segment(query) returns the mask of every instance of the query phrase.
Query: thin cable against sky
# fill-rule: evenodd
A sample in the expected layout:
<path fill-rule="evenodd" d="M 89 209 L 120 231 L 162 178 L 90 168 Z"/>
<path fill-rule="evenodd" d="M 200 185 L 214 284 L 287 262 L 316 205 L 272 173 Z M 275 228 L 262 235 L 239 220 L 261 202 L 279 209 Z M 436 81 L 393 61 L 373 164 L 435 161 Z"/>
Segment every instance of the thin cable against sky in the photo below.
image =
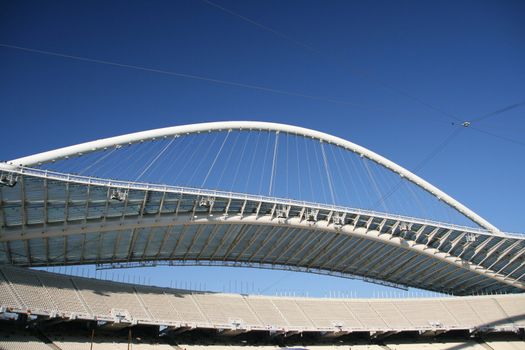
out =
<path fill-rule="evenodd" d="M 463 128 L 458 127 L 451 132 L 447 137 L 428 153 L 423 160 L 416 165 L 412 171 L 415 175 L 416 174 L 442 151 L 454 139 L 458 136 Z M 376 201 L 372 207 L 376 208 L 381 205 L 393 195 L 401 186 L 404 180 L 402 178 L 397 184 L 392 187 L 390 191 L 389 191 L 383 195 Z"/>
<path fill-rule="evenodd" d="M 519 107 L 525 105 L 525 101 L 512 104 L 481 116 L 473 119 L 469 122 L 459 123 L 451 123 L 457 127 L 420 162 L 415 166 L 412 172 L 416 174 L 434 158 L 455 138 L 459 135 L 461 130 L 469 128 L 481 133 L 501 139 L 518 145 L 525 146 L 525 142 L 520 141 L 507 137 L 503 136 L 481 129 L 475 125 L 473 127 L 472 123 L 478 124 L 477 123 L 489 117 L 493 117 L 504 113 Z M 398 190 L 403 181 L 401 180 L 389 191 L 377 201 L 373 206 L 376 207 L 387 200 L 390 197 Z"/>
<path fill-rule="evenodd" d="M 511 138 L 493 133 L 479 128 L 475 126 L 470 126 L 471 129 L 484 134 L 487 135 L 509 142 L 525 147 L 525 142 L 521 141 Z"/>
<path fill-rule="evenodd" d="M 520 101 L 522 102 L 515 103 L 505 107 L 497 110 L 490 113 L 485 114 L 477 118 L 475 118 L 469 121 L 472 123 L 476 122 L 477 123 L 490 117 L 492 117 L 503 113 L 525 105 L 525 101 Z"/>
<path fill-rule="evenodd" d="M 311 46 L 296 40 L 289 36 L 283 33 L 264 25 L 253 20 L 228 9 L 208 0 L 201 0 L 204 2 L 225 12 L 229 14 L 237 17 L 262 29 L 270 32 L 284 39 L 294 43 L 295 45 L 300 46 L 312 52 L 321 53 Z"/>
<path fill-rule="evenodd" d="M 183 78 L 203 81 L 242 88 L 263 91 L 278 94 L 305 98 L 315 100 L 339 104 L 349 105 L 372 111 L 385 113 L 387 111 L 371 106 L 367 106 L 348 101 L 333 98 L 306 94 L 267 87 L 258 85 L 241 83 L 232 81 L 224 80 L 189 74 L 146 67 L 119 63 L 117 62 L 97 59 L 80 56 L 65 54 L 57 52 L 42 50 L 31 48 L 0 43 L 0 47 L 9 48 L 29 52 L 81 61 L 106 65 L 155 73 L 173 76 Z"/>
<path fill-rule="evenodd" d="M 522 102 L 514 103 L 494 111 L 473 119 L 469 121 L 464 122 L 460 124 L 458 123 L 453 123 L 453 125 L 459 125 L 464 126 L 485 134 L 489 136 L 495 137 L 518 145 L 525 146 L 525 142 L 514 139 L 506 136 L 502 136 L 492 132 L 487 131 L 478 127 L 477 124 L 482 121 L 486 120 L 487 118 L 496 116 L 525 105 L 525 101 L 520 101 Z"/>
<path fill-rule="evenodd" d="M 201 0 L 205 3 L 242 20 L 274 34 L 302 48 L 328 59 L 332 58 L 321 51 L 301 41 L 299 41 L 280 31 L 274 29 L 224 7 L 217 4 L 209 0 Z M 406 91 L 385 82 L 360 69 L 358 70 L 345 64 L 345 68 L 349 70 L 352 74 L 357 75 L 367 80 L 396 92 L 425 106 L 443 115 L 450 119 L 457 121 L 462 121 L 460 118 L 433 105 L 413 95 Z"/>

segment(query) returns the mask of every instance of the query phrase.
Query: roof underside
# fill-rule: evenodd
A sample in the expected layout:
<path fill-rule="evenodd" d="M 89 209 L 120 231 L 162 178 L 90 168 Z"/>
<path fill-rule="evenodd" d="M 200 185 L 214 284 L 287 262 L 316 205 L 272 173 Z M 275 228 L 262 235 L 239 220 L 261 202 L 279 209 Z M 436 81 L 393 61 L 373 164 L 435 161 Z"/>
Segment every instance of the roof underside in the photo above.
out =
<path fill-rule="evenodd" d="M 360 277 L 385 281 L 389 283 L 463 295 L 484 292 L 522 292 L 524 287 L 521 281 L 525 273 L 524 261 L 525 241 L 519 237 L 482 233 L 478 230 L 439 225 L 426 222 L 348 211 L 343 213 L 323 208 L 312 208 L 296 204 L 284 205 L 267 200 L 215 196 L 211 198 L 191 193 L 154 189 L 126 189 L 123 200 L 111 199 L 114 186 L 53 179 L 34 175 L 19 175 L 15 187 L 0 186 L 0 263 L 27 266 L 98 264 L 147 261 L 172 261 L 178 263 L 194 263 L 293 269 L 349 277 Z M 336 216 L 343 220 L 339 226 L 334 220 Z M 308 213 L 315 214 L 314 220 L 308 220 Z"/>

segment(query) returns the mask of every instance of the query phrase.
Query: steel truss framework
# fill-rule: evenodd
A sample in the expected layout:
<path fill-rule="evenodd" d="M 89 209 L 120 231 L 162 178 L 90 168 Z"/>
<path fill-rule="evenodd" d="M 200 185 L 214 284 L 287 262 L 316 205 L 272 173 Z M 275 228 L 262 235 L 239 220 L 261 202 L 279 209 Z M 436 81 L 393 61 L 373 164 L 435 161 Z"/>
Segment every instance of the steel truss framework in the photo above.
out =
<path fill-rule="evenodd" d="M 283 124 L 239 121 L 196 124 L 147 131 L 89 142 L 0 163 L 0 263 L 29 266 L 88 264 L 125 264 L 148 261 L 169 261 L 181 263 L 202 263 L 259 267 L 284 268 L 349 277 L 358 277 L 382 281 L 399 286 L 410 286 L 459 295 L 498 292 L 523 292 L 525 288 L 525 236 L 504 233 L 471 210 L 431 184 L 393 162 L 363 147 L 340 138 L 313 130 Z M 376 212 L 275 198 L 206 190 L 117 181 L 48 172 L 30 167 L 36 165 L 129 144 L 201 132 L 233 130 L 262 130 L 294 134 L 332 144 L 365 157 L 396 173 L 430 193 L 484 229 L 477 229 Z"/>
<path fill-rule="evenodd" d="M 205 190 L 123 182 L 47 172 L 35 169 L 22 168 L 2 172 L 17 179 L 15 187 L 0 186 L 0 262 L 22 266 L 33 266 L 124 263 L 146 261 L 162 261 L 195 262 L 254 267 L 286 267 L 300 271 L 320 272 L 345 277 L 359 276 L 398 285 L 409 286 L 459 295 L 498 292 L 523 292 L 525 285 L 522 280 L 525 275 L 525 241 L 522 236 L 500 233 L 368 211 L 273 198 Z M 126 194 L 119 198 L 115 193 Z"/>

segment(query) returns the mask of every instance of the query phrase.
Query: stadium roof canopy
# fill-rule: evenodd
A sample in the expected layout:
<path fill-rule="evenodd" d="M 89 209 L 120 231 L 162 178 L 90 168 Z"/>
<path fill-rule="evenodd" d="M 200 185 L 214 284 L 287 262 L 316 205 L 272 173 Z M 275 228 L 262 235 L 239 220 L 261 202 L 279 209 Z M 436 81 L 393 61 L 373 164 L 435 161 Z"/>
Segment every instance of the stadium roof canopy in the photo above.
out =
<path fill-rule="evenodd" d="M 457 201 L 409 171 L 362 147 L 332 136 L 311 130 L 270 123 L 239 122 L 201 124 L 156 130 L 91 142 L 23 158 L 0 164 L 2 186 L 0 186 L 0 263 L 24 266 L 96 264 L 113 267 L 150 263 L 217 265 L 286 269 L 377 281 L 399 287 L 409 286 L 460 295 L 499 292 L 523 292 L 525 285 L 522 280 L 525 275 L 525 240 L 523 236 L 503 233 Z M 38 168 L 38 164 L 98 151 L 123 144 L 143 142 L 168 135 L 235 128 L 240 129 L 257 128 L 314 137 L 370 159 L 416 184 L 478 224 L 480 228 L 459 226 L 435 221 L 366 210 L 273 197 L 213 190 L 109 179 L 55 172 Z"/>

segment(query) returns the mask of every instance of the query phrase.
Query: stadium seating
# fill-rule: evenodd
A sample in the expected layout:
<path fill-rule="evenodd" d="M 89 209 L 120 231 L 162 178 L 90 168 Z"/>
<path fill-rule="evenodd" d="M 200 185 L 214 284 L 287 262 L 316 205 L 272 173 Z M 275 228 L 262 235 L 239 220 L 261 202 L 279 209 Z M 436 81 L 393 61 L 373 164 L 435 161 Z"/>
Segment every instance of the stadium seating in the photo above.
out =
<path fill-rule="evenodd" d="M 262 298 L 247 296 L 245 296 L 245 299 L 250 306 L 253 311 L 261 322 L 262 325 L 269 329 L 283 329 L 288 325 L 281 312 L 269 298 Z"/>
<path fill-rule="evenodd" d="M 464 341 L 462 342 L 432 342 L 424 343 L 420 342 L 410 343 L 400 343 L 402 344 L 388 343 L 387 345 L 389 349 L 396 350 L 435 350 L 464 350 L 487 350 L 487 348 L 481 344 L 473 341 Z"/>
<path fill-rule="evenodd" d="M 27 269 L 11 269 L 7 268 L 2 270 L 5 277 L 10 283 L 12 287 L 12 294 L 17 295 L 22 300 L 24 305 L 31 311 L 55 311 L 58 309 L 53 302 L 54 298 L 51 297 L 37 277 L 38 275 Z"/>
<path fill-rule="evenodd" d="M 90 350 L 91 342 L 89 337 L 61 335 L 54 336 L 48 336 L 58 348 L 62 350 Z M 128 342 L 121 337 L 107 336 L 97 336 L 93 343 L 93 350 L 128 350 Z M 167 344 L 149 343 L 145 342 L 141 343 L 133 341 L 131 345 L 133 350 L 175 350 L 173 346 Z"/>
<path fill-rule="evenodd" d="M 303 345 L 299 344 L 283 346 L 271 345 L 258 345 L 227 343 L 212 343 L 205 341 L 195 344 L 177 343 L 172 339 L 159 339 L 151 336 L 145 337 L 132 337 L 130 347 L 135 350 L 464 350 L 525 350 L 525 342 L 518 340 L 516 336 L 509 335 L 501 337 L 472 340 L 455 340 L 451 339 L 437 340 L 431 338 L 415 340 L 406 339 L 401 341 L 388 341 L 377 344 L 372 344 L 362 341 L 334 344 L 327 343 L 323 344 Z M 128 337 L 123 334 L 118 335 L 108 331 L 95 333 L 92 345 L 91 341 L 90 331 L 80 328 L 70 328 L 71 332 L 60 329 L 45 329 L 36 336 L 28 330 L 12 327 L 4 328 L 0 323 L 0 350 L 91 350 L 91 345 L 93 350 L 128 350 Z"/>
<path fill-rule="evenodd" d="M 521 350 L 525 349 L 525 342 L 513 340 L 508 340 L 504 341 L 491 341 L 479 343 L 475 341 L 469 341 L 459 342 L 455 341 L 439 342 L 435 341 L 407 343 L 388 343 L 384 345 L 364 344 L 328 345 L 312 345 L 302 346 L 302 345 L 282 347 L 274 346 L 242 346 L 220 345 L 179 345 L 179 348 L 185 350 Z"/>
<path fill-rule="evenodd" d="M 301 345 L 284 347 L 274 346 L 263 346 L 265 345 L 257 346 L 245 346 L 223 345 L 179 345 L 179 348 L 186 350 L 351 350 L 385 350 L 385 348 L 378 345 L 371 345 L 353 344 L 351 345 L 313 345 L 303 346 Z"/>
<path fill-rule="evenodd" d="M 44 343 L 40 340 L 34 337 L 27 332 L 20 331 L 6 330 L 0 328 L 0 350 L 49 350 L 53 348 Z"/>
<path fill-rule="evenodd" d="M 521 350 L 525 349 L 525 342 L 521 341 L 510 340 L 505 340 L 503 341 L 485 341 L 485 344 L 489 346 L 491 348 L 495 350 Z"/>
<path fill-rule="evenodd" d="M 9 305 L 17 309 L 21 309 L 23 308 L 13 292 L 12 288 L 10 288 L 9 284 L 3 276 L 3 275 L 0 271 L 0 304 L 3 305 Z"/>
<path fill-rule="evenodd" d="M 304 332 L 388 332 L 442 330 L 516 330 L 525 327 L 525 294 L 460 297 L 385 299 L 344 299 L 277 297 L 200 292 L 128 284 L 78 277 L 59 275 L 47 272 L 2 265 L 0 269 L 0 305 L 3 309 L 18 313 L 42 315 L 70 319 L 103 320 L 108 322 L 211 329 L 295 331 Z"/>
<path fill-rule="evenodd" d="M 422 341 L 417 342 L 391 343 L 387 342 L 386 345 L 387 349 L 396 350 L 464 350 L 462 349 L 471 350 L 521 350 L 525 349 L 525 342 L 512 339 L 501 339 L 497 341 L 482 340 L 476 341 L 469 340 L 460 342 L 458 341 L 451 341 L 441 342 L 437 341 L 421 342 Z"/>
<path fill-rule="evenodd" d="M 75 287 L 70 279 L 60 275 L 42 274 L 37 276 L 49 294 L 53 296 L 53 300 L 59 311 L 60 310 L 69 310 L 80 315 L 87 315 L 90 313 L 86 306 L 82 302 Z"/>

